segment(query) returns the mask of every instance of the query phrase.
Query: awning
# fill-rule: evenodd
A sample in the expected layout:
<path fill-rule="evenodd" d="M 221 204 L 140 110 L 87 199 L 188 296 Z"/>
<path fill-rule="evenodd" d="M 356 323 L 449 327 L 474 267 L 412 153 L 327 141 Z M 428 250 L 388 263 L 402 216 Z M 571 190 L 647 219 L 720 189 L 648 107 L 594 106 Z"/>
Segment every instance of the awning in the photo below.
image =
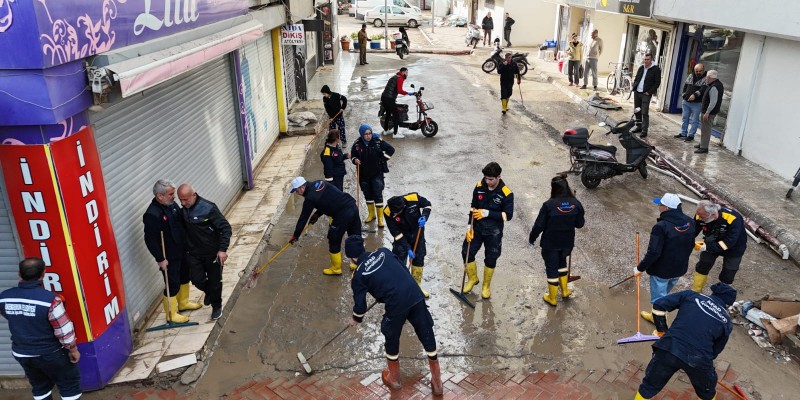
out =
<path fill-rule="evenodd" d="M 120 83 L 122 97 L 127 97 L 152 87 L 199 66 L 220 56 L 233 51 L 263 36 L 262 23 L 253 20 L 202 38 L 124 61 L 106 66 L 114 80 Z"/>

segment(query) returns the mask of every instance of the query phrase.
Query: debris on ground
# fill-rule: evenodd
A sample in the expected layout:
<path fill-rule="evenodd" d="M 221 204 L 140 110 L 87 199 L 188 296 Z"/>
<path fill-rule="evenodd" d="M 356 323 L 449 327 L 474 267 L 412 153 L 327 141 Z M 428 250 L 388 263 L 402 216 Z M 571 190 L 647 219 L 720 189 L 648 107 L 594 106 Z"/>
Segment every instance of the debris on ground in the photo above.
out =
<path fill-rule="evenodd" d="M 790 362 L 793 356 L 800 357 L 800 348 L 795 348 L 800 341 L 797 336 L 800 313 L 800 300 L 778 298 L 768 295 L 760 300 L 754 301 L 736 301 L 730 310 L 734 324 L 745 327 L 749 336 L 759 347 L 765 349 L 775 358 L 776 362 Z"/>

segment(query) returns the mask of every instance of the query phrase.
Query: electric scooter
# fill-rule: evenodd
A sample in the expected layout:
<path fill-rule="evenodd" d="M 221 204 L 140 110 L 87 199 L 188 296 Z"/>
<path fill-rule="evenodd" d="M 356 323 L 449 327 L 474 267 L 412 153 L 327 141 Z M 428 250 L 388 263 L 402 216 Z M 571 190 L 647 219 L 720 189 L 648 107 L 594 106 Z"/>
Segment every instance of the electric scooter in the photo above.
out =
<path fill-rule="evenodd" d="M 414 94 L 416 101 L 416 106 L 418 117 L 416 121 L 410 122 L 408 116 L 409 104 L 397 104 L 397 111 L 400 115 L 400 122 L 399 126 L 413 131 L 420 130 L 424 137 L 434 137 L 438 132 L 438 124 L 427 116 L 427 111 L 434 109 L 433 104 L 421 101 L 421 98 L 425 87 L 421 87 Z M 393 128 L 393 122 L 391 113 L 381 104 L 378 115 L 380 119 L 381 126 L 385 132 Z M 413 83 L 409 87 L 414 88 Z"/>
<path fill-rule="evenodd" d="M 590 133 L 587 128 L 577 128 L 566 130 L 561 139 L 569 146 L 571 167 L 568 172 L 580 174 L 582 184 L 589 189 L 595 189 L 603 179 L 607 179 L 628 172 L 638 171 L 643 179 L 647 178 L 648 174 L 646 162 L 647 157 L 653 149 L 651 145 L 629 132 L 635 124 L 635 113 L 639 111 L 638 107 L 628 122 L 621 122 L 614 127 L 607 126 L 603 121 L 598 126 L 609 128 L 607 135 L 613 133 L 619 135 L 619 141 L 626 151 L 626 157 L 625 162 L 618 161 L 616 155 L 617 148 L 611 144 L 605 145 L 593 144 L 589 142 Z"/>

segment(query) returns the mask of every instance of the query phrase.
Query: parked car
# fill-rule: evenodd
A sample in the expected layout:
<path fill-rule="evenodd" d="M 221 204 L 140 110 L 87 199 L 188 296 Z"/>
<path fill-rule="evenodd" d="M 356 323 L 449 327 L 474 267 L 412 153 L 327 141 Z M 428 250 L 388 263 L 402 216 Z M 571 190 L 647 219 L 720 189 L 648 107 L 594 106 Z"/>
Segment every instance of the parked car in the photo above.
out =
<path fill-rule="evenodd" d="M 395 6 L 388 6 L 388 14 L 385 6 L 379 6 L 370 10 L 365 13 L 365 23 L 371 23 L 376 27 L 382 27 L 387 21 L 389 26 L 407 26 L 413 28 L 418 27 L 422 18 L 420 13 L 412 13 L 404 11 L 402 8 Z M 388 21 L 383 20 L 388 18 Z"/>
<path fill-rule="evenodd" d="M 364 18 L 366 12 L 376 7 L 387 5 L 400 7 L 405 12 L 417 14 L 421 14 L 420 8 L 411 4 L 406 0 L 358 0 L 355 14 L 357 19 L 361 19 Z M 366 23 L 368 21 L 364 19 Z"/>
<path fill-rule="evenodd" d="M 348 6 L 348 15 L 354 17 L 356 16 L 356 1 L 358 0 L 347 0 Z"/>

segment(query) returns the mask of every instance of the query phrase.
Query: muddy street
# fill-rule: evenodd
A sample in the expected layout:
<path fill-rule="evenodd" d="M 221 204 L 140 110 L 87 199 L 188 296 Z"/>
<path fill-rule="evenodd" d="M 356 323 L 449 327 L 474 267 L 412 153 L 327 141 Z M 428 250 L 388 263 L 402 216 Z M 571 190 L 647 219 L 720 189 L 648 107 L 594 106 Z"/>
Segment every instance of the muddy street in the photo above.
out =
<path fill-rule="evenodd" d="M 617 339 L 636 333 L 635 285 L 629 282 L 611 290 L 608 286 L 629 275 L 635 260 L 635 233 L 641 233 L 641 257 L 647 248 L 648 237 L 659 211 L 651 199 L 668 191 L 694 196 L 675 181 L 652 171 L 645 181 L 636 172 L 605 181 L 595 190 L 586 190 L 575 175 L 568 179 L 586 210 L 586 227 L 578 231 L 571 271 L 583 278 L 571 284 L 574 296 L 552 308 L 541 300 L 547 285 L 539 247 L 528 245 L 528 235 L 541 205 L 549 196 L 551 177 L 569 168 L 568 150 L 559 137 L 564 128 L 593 125 L 593 117 L 569 101 L 555 88 L 531 72 L 523 79 L 523 107 L 516 87 L 509 114 L 501 116 L 497 75 L 480 72 L 476 57 L 413 55 L 403 62 L 391 55 L 370 55 L 369 66 L 355 68 L 347 93 L 348 142 L 355 140 L 362 120 L 381 133 L 377 116 L 379 97 L 388 78 L 403 64 L 411 70 L 406 85 L 425 86 L 424 100 L 436 105 L 429 115 L 439 124 L 439 132 L 433 139 L 401 129 L 404 138 L 383 137 L 398 150 L 389 162 L 384 199 L 414 191 L 428 198 L 434 206 L 427 228 L 428 252 L 422 286 L 432 294 L 428 302 L 434 321 L 442 368 L 447 371 L 508 371 L 596 369 L 621 369 L 629 360 L 649 361 L 650 344 L 615 345 Z M 245 289 L 230 313 L 205 375 L 188 391 L 196 398 L 214 399 L 252 380 L 263 377 L 292 376 L 303 371 L 296 357 L 298 350 L 308 357 L 348 323 L 353 303 L 347 270 L 339 277 L 324 276 L 320 271 L 328 266 L 327 219 L 323 218 L 265 270 L 254 289 Z M 481 167 L 493 160 L 503 166 L 502 178 L 515 194 L 515 214 L 505 226 L 503 248 L 492 284 L 492 299 L 482 300 L 477 289 L 467 296 L 476 303 L 475 311 L 463 305 L 448 290 L 459 287 L 464 267 L 460 254 L 473 186 L 482 178 Z M 331 375 L 377 372 L 384 367 L 383 339 L 379 328 L 382 306 L 378 305 L 366 315 L 364 323 L 349 329 L 309 361 L 316 374 Z M 726 349 L 717 360 L 728 362 L 762 399 L 791 399 L 800 371 L 796 364 L 777 361 L 756 346 L 742 327 L 736 326 Z M 768 294 L 797 298 L 798 292 L 784 282 L 796 282 L 800 274 L 797 268 L 751 240 L 735 284 L 741 300 Z M 289 240 L 303 201 L 294 195 L 272 232 L 268 249 L 261 257 L 264 261 Z M 421 346 L 408 323 L 400 346 L 403 373 L 428 372 Z M 319 139 L 308 153 L 303 175 L 308 181 L 322 179 Z M 374 222 L 367 224 L 366 248 L 391 247 L 389 229 L 377 229 Z M 641 279 L 641 308 L 650 309 L 647 275 Z M 676 290 L 689 289 L 696 253 Z M 355 170 L 350 163 L 344 189 L 355 196 Z M 605 144 L 606 138 L 596 126 L 592 141 Z M 608 398 L 625 398 L 633 393 L 608 393 Z M 409 118 L 415 118 L 412 96 L 399 100 L 413 105 Z M 712 271 L 709 281 L 716 281 L 720 263 Z M 642 332 L 649 333 L 654 327 L 642 321 Z M 483 250 L 476 257 L 481 274 Z M 362 197 L 360 201 L 362 221 L 366 214 Z M 695 208 L 684 203 L 687 214 Z"/>

